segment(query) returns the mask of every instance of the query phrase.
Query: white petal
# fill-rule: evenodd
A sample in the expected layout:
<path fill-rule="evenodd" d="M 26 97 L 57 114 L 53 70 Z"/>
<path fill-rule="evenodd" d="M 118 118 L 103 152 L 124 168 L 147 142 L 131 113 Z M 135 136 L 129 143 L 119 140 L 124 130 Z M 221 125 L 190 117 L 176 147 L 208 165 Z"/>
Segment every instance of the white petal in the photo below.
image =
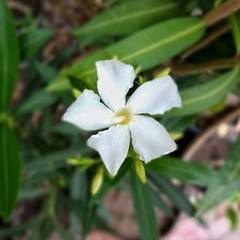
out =
<path fill-rule="evenodd" d="M 114 176 L 117 172 L 127 155 L 129 147 L 130 139 L 130 135 L 129 128 L 127 127 L 113 126 L 107 130 L 100 132 L 96 135 L 92 136 L 88 141 L 88 145 L 98 151 L 106 167 L 110 173 Z"/>
<path fill-rule="evenodd" d="M 62 119 L 67 122 L 73 123 L 75 125 L 85 130 L 96 130 L 112 126 L 113 124 L 111 120 L 113 115 L 113 112 L 104 105 L 105 104 L 100 103 L 100 99 L 98 95 L 96 94 L 91 90 L 84 90 L 84 91 L 73 104 L 72 104 L 64 115 Z"/>
<path fill-rule="evenodd" d="M 133 121 L 129 124 L 132 140 L 133 147 L 136 152 L 140 155 L 140 159 L 148 162 L 153 159 L 160 157 L 160 156 L 176 150 L 176 145 L 163 126 L 151 117 L 139 116 L 134 116 Z"/>
<path fill-rule="evenodd" d="M 125 97 L 128 91 L 133 85 L 133 83 L 135 76 L 134 70 L 132 66 L 123 63 L 116 60 L 109 60 L 103 61 L 96 62 L 97 69 L 98 75 L 98 90 L 101 97 L 104 102 L 107 106 L 113 110 L 116 110 L 124 106 L 126 101 Z"/>
<path fill-rule="evenodd" d="M 149 81 L 140 86 L 132 95 L 129 100 L 127 104 L 128 106 L 132 107 L 132 112 L 136 114 L 142 113 L 157 114 L 162 114 L 173 107 L 181 107 L 181 99 L 179 95 L 178 90 L 176 85 L 170 76 L 166 76 L 155 80 Z"/>

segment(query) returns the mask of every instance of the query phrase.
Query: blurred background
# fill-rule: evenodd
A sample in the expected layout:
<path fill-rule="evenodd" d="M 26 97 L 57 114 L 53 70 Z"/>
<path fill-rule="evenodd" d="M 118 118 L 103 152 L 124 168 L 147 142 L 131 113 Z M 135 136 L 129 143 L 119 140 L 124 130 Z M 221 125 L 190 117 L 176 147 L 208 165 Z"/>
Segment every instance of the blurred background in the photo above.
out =
<path fill-rule="evenodd" d="M 238 240 L 240 236 L 239 218 L 240 210 L 240 172 L 238 164 L 240 160 L 240 142 L 238 137 L 240 130 L 240 90 L 239 86 L 240 22 L 239 13 L 240 1 L 202 0 L 81 0 L 8 0 L 0 2 L 0 32 L 0 48 L 1 66 L 8 62 L 10 66 L 7 71 L 16 73 L 16 77 L 9 77 L 15 85 L 10 105 L 5 109 L 1 107 L 0 124 L 6 120 L 9 130 L 8 137 L 13 131 L 17 143 L 7 142 L 6 149 L 18 154 L 7 160 L 11 170 L 6 172 L 0 167 L 2 193 L 0 189 L 0 213 L 2 217 L 0 224 L 0 240 L 56 240 L 61 239 L 118 240 L 156 239 L 151 234 L 151 228 L 145 236 L 146 223 L 155 224 L 149 215 L 144 219 L 142 206 L 138 206 L 135 200 L 139 197 L 124 165 L 119 174 L 113 180 L 106 172 L 99 177 L 98 173 L 100 159 L 96 152 L 88 147 L 86 141 L 92 134 L 61 121 L 62 115 L 83 89 L 96 89 L 96 74 L 84 74 L 94 68 L 95 61 L 114 58 L 121 60 L 134 66 L 137 76 L 135 80 L 135 88 L 143 82 L 169 74 L 177 83 L 183 102 L 183 109 L 170 111 L 164 116 L 156 116 L 157 120 L 163 124 L 178 145 L 178 150 L 155 165 L 155 160 L 146 169 L 151 199 L 143 203 L 153 210 L 156 216 L 157 231 L 163 240 Z M 10 197 L 4 202 L 4 176 L 9 179 Z M 89 192 L 97 177 L 97 182 L 102 182 L 97 193 L 93 195 Z M 4 141 L 1 140 L 0 155 L 4 166 Z M 12 207 L 7 214 L 1 213 L 8 203 Z M 7 60 L 4 49 L 9 49 L 11 60 Z M 2 83 L 0 87 L 4 90 L 4 77 L 0 74 Z M 5 15 L 8 8 L 11 15 Z M 10 32 L 4 35 L 4 29 Z"/>

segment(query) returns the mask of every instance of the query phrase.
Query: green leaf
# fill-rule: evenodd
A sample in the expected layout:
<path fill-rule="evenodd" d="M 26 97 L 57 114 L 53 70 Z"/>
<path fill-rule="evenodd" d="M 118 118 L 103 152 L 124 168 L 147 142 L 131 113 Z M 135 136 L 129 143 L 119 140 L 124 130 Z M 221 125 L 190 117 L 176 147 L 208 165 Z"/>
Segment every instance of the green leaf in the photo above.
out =
<path fill-rule="evenodd" d="M 65 227 L 63 227 L 57 218 L 56 214 L 53 214 L 53 225 L 55 229 L 56 229 L 60 236 L 62 240 L 75 240 L 75 239 L 72 234 L 65 229 Z"/>
<path fill-rule="evenodd" d="M 195 117 L 196 116 L 189 116 L 176 118 L 172 118 L 164 117 L 164 115 L 160 122 L 166 129 L 169 132 L 182 132 L 188 127 L 190 126 L 193 121 Z"/>
<path fill-rule="evenodd" d="M 35 173 L 52 171 L 64 166 L 67 166 L 66 159 L 70 157 L 77 156 L 81 157 L 82 153 L 86 155 L 86 151 L 84 147 L 79 146 L 77 147 L 63 150 L 50 153 L 41 157 L 37 158 L 30 162 L 25 164 L 23 167 L 23 171 L 26 172 L 30 172 Z"/>
<path fill-rule="evenodd" d="M 238 215 L 234 208 L 232 207 L 228 207 L 227 212 L 227 218 L 229 219 L 231 226 L 231 230 L 233 231 L 237 229 L 238 225 Z"/>
<path fill-rule="evenodd" d="M 106 59 L 111 59 L 116 55 L 120 61 L 133 65 L 134 67 L 141 66 L 141 71 L 146 70 L 159 64 L 167 60 L 176 55 L 200 39 L 204 32 L 206 27 L 205 23 L 202 19 L 190 18 L 179 18 L 166 21 L 155 25 L 141 31 L 119 42 L 99 51 L 87 58 L 78 62 L 66 70 L 53 81 L 47 88 L 50 91 L 61 91 L 71 89 L 67 79 L 69 75 L 82 80 L 83 81 L 90 79 L 94 79 L 96 81 L 97 77 L 96 72 L 95 62 Z"/>
<path fill-rule="evenodd" d="M 89 205 L 89 190 L 90 186 L 88 185 L 89 181 L 86 181 L 82 184 L 85 184 L 83 191 L 84 191 L 83 195 L 85 195 L 85 199 L 81 199 L 81 203 L 72 199 L 69 198 L 62 194 L 58 194 L 58 201 L 65 205 L 74 216 L 81 220 L 82 224 L 82 228 L 81 235 L 82 239 L 86 239 L 86 236 L 92 228 L 94 226 L 95 226 L 97 221 L 99 221 L 96 215 L 96 205 Z"/>
<path fill-rule="evenodd" d="M 215 0 L 214 3 L 214 8 L 218 7 L 224 0 Z"/>
<path fill-rule="evenodd" d="M 80 208 L 82 207 L 80 203 L 79 205 L 79 201 L 74 200 L 62 194 L 58 194 L 58 201 L 61 203 L 71 211 L 74 215 L 75 216 L 79 219 L 83 219 L 82 218 L 85 213 L 85 209 Z"/>
<path fill-rule="evenodd" d="M 57 96 L 51 93 L 47 92 L 43 90 L 40 90 L 35 92 L 31 95 L 22 103 L 21 103 L 19 107 L 15 113 L 17 116 L 34 112 L 35 111 L 48 106 L 52 104 L 57 100 Z"/>
<path fill-rule="evenodd" d="M 87 87 L 87 83 L 86 81 L 82 81 L 81 79 L 74 78 L 76 77 L 69 76 L 69 81 L 72 87 L 80 91 L 81 92 L 83 92 Z"/>
<path fill-rule="evenodd" d="M 177 16 L 183 13 L 182 9 L 179 7 L 180 3 L 173 0 L 133 0 L 129 1 L 123 1 L 116 5 L 115 5 L 94 18 L 82 27 L 74 32 L 76 36 L 81 37 L 81 41 L 85 38 L 89 38 L 98 39 L 102 36 L 112 36 L 116 35 L 119 36 L 124 35 L 131 34 L 140 29 L 144 28 L 161 20 L 172 17 Z"/>
<path fill-rule="evenodd" d="M 7 221 L 11 215 L 12 212 L 15 205 L 19 188 L 20 176 L 20 164 L 19 149 L 17 140 L 14 134 L 10 128 L 3 122 L 0 126 L 0 197 L 0 215 L 4 221 Z"/>
<path fill-rule="evenodd" d="M 35 217 L 35 218 L 25 223 L 19 224 L 15 226 L 10 228 L 10 227 L 5 229 L 1 229 L 0 234 L 0 239 L 6 239 L 10 237 L 16 237 L 17 234 L 20 234 L 26 232 L 26 230 L 31 229 L 31 230 L 38 225 L 41 219 L 39 218 L 41 217 Z"/>
<path fill-rule="evenodd" d="M 20 38 L 21 59 L 26 59 L 34 55 L 45 43 L 50 37 L 52 34 L 49 30 L 41 29 L 36 29 L 32 30 L 31 28 L 31 30 L 21 35 Z"/>
<path fill-rule="evenodd" d="M 48 189 L 40 188 L 36 188 L 38 189 L 24 190 L 22 188 L 19 194 L 18 199 L 20 201 L 26 200 L 24 201 L 31 199 L 36 198 L 43 195 L 48 193 Z"/>
<path fill-rule="evenodd" d="M 228 19 L 229 23 L 230 24 L 233 36 L 236 49 L 236 55 L 239 55 L 240 53 L 240 23 L 239 16 L 236 14 L 231 15 Z"/>
<path fill-rule="evenodd" d="M 8 8 L 5 0 L 1 0 L 0 3 L 0 112 L 7 111 L 12 97 L 15 86 L 17 76 L 19 60 L 19 51 L 17 37 L 15 32 L 14 23 L 12 17 Z"/>
<path fill-rule="evenodd" d="M 209 184 L 213 184 L 218 183 L 222 184 L 226 182 L 226 176 L 222 175 L 215 171 L 209 168 L 208 166 L 200 164 L 188 162 L 182 161 L 184 160 L 168 157 L 161 157 L 161 158 L 154 160 L 147 164 L 146 165 L 147 168 L 159 174 L 170 178 L 174 178 L 179 180 L 183 182 L 189 183 L 201 186 L 209 186 Z"/>
<path fill-rule="evenodd" d="M 35 62 L 35 66 L 37 70 L 37 71 L 44 82 L 45 81 L 47 83 L 51 81 L 52 79 L 58 75 L 58 73 L 57 69 L 53 68 L 53 67 L 38 61 Z"/>
<path fill-rule="evenodd" d="M 195 210 L 194 208 L 180 188 L 176 186 L 169 180 L 152 172 L 148 171 L 148 173 L 147 175 L 152 182 L 153 182 L 160 192 L 161 192 L 166 195 L 173 204 L 182 211 L 189 215 L 189 216 L 193 216 L 195 212 Z"/>
<path fill-rule="evenodd" d="M 84 209 L 82 223 L 82 228 L 83 229 L 82 236 L 84 240 L 89 233 L 93 226 L 94 221 L 95 223 L 96 218 L 96 214 L 97 206 L 95 205 L 87 205 L 83 206 Z"/>
<path fill-rule="evenodd" d="M 86 180 L 87 182 L 86 176 L 86 172 L 80 172 L 79 169 L 76 169 L 71 179 L 70 192 L 71 199 L 75 201 L 77 206 L 77 211 L 79 211 L 80 207 L 79 205 L 80 201 L 81 200 L 85 198 L 84 194 L 87 192 L 87 187 Z M 79 226 L 79 222 L 78 217 L 76 213 L 75 208 L 70 214 L 69 218 L 70 222 L 71 230 L 76 232 Z M 72 203 L 67 200 L 69 199 L 66 199 L 68 205 L 70 205 L 72 210 Z"/>
<path fill-rule="evenodd" d="M 240 135 L 238 135 L 238 137 L 232 147 L 224 165 L 221 170 L 221 172 L 225 174 L 229 177 L 230 177 L 229 175 L 233 170 L 235 174 L 238 174 L 235 172 L 239 170 L 237 169 L 240 168 L 240 161 L 239 163 L 240 155 Z M 238 176 L 234 176 L 236 177 Z"/>
<path fill-rule="evenodd" d="M 177 109 L 173 109 L 165 114 L 165 116 L 181 116 L 195 114 L 207 109 L 219 102 L 222 99 L 232 90 L 239 80 L 239 69 L 235 67 L 235 69 L 223 74 L 215 79 L 200 86 L 193 87 L 183 90 L 179 92 L 182 100 L 182 108 Z"/>
<path fill-rule="evenodd" d="M 150 187 L 149 189 L 150 189 L 153 199 L 155 205 L 164 213 L 171 218 L 175 217 L 174 216 L 173 212 L 172 211 L 164 201 L 165 200 L 162 200 L 161 196 L 156 191 Z"/>
<path fill-rule="evenodd" d="M 89 204 L 91 198 L 90 189 L 90 181 L 92 180 L 93 176 L 91 173 L 87 172 L 86 171 L 85 178 L 86 176 L 85 186 L 86 187 L 82 188 L 82 193 L 83 191 L 81 198 L 82 196 L 82 209 L 84 209 L 82 212 L 82 238 L 85 239 L 86 239 L 86 237 L 92 228 L 96 221 L 96 215 L 97 205 L 95 204 Z"/>
<path fill-rule="evenodd" d="M 71 45 L 67 47 L 56 56 L 50 63 L 50 65 L 56 68 L 57 69 L 58 69 L 66 64 L 66 62 L 67 62 L 71 59 L 72 55 L 76 52 L 77 46 L 77 45 L 78 44 L 75 43 L 71 44 Z"/>
<path fill-rule="evenodd" d="M 225 164 L 220 171 L 221 174 L 226 176 L 228 181 L 224 184 L 215 184 L 209 187 L 208 191 L 207 192 L 201 202 L 199 206 L 199 208 L 196 215 L 200 216 L 207 211 L 215 207 L 223 201 L 227 199 L 232 196 L 235 192 L 239 190 L 240 186 L 240 135 L 232 148 Z"/>
<path fill-rule="evenodd" d="M 195 117 L 196 116 L 189 116 L 185 117 L 171 118 L 165 117 L 163 116 L 160 122 L 165 128 L 169 133 L 169 134 L 173 140 L 177 140 L 183 137 L 184 134 L 183 133 L 192 123 Z"/>
<path fill-rule="evenodd" d="M 135 212 L 135 214 L 138 225 L 139 232 L 142 240 L 156 240 L 160 239 L 159 236 L 158 224 L 157 223 L 155 213 L 154 213 L 152 197 L 150 193 L 148 185 L 141 182 L 133 166 L 130 171 L 131 179 L 132 195 Z"/>
<path fill-rule="evenodd" d="M 65 122 L 63 122 L 59 124 L 52 127 L 51 130 L 52 131 L 60 134 L 67 135 L 78 135 L 83 132 L 83 130 L 79 128 L 72 124 Z"/>
<path fill-rule="evenodd" d="M 91 204 L 95 203 L 103 198 L 106 194 L 108 192 L 114 187 L 122 180 L 126 173 L 130 168 L 133 163 L 133 159 L 131 158 L 127 158 L 119 170 L 116 176 L 113 178 L 112 179 L 108 176 L 105 177 L 101 187 L 97 193 L 91 198 L 90 203 Z"/>

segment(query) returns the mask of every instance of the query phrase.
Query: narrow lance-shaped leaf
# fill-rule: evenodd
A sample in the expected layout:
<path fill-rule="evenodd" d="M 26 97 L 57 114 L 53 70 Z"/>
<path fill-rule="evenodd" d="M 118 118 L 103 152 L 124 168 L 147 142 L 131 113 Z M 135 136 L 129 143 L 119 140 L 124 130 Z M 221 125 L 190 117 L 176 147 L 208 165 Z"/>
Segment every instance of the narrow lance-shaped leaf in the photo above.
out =
<path fill-rule="evenodd" d="M 62 226 L 57 217 L 57 210 L 55 210 L 55 213 L 53 215 L 53 225 L 55 229 L 59 234 L 62 240 L 75 240 L 75 239 L 71 233 L 67 230 L 66 229 L 66 228 Z"/>
<path fill-rule="evenodd" d="M 155 173 L 148 171 L 148 175 L 149 179 L 153 182 L 160 192 L 166 195 L 173 204 L 182 211 L 191 216 L 195 213 L 195 209 L 194 208 L 188 199 L 179 187 L 175 186 L 171 181 Z"/>
<path fill-rule="evenodd" d="M 31 30 L 25 33 L 20 36 L 21 57 L 23 60 L 30 57 L 36 53 L 43 45 L 49 38 L 51 36 L 51 32 L 47 30 L 43 29 L 33 29 L 35 30 Z"/>
<path fill-rule="evenodd" d="M 146 163 L 146 167 L 154 172 L 166 177 L 173 178 L 177 179 L 183 182 L 194 184 L 201 186 L 209 186 L 209 184 L 214 184 L 218 183 L 223 184 L 227 181 L 226 176 L 217 172 L 213 170 L 209 167 L 205 165 L 182 161 L 184 160 L 168 157 L 161 157 L 161 158 L 154 160 L 147 164 Z"/>
<path fill-rule="evenodd" d="M 52 104 L 57 100 L 57 96 L 54 95 L 54 94 L 47 92 L 43 90 L 40 90 L 35 92 L 31 95 L 22 103 L 20 105 L 15 114 L 18 116 L 21 115 L 27 114 L 35 111 L 44 107 L 46 107 Z"/>
<path fill-rule="evenodd" d="M 17 37 L 15 31 L 13 20 L 10 12 L 6 4 L 6 0 L 1 0 L 0 3 L 0 112 L 5 111 L 8 109 L 11 100 L 15 85 L 17 76 L 19 60 L 19 53 Z"/>
<path fill-rule="evenodd" d="M 78 169 L 76 169 L 74 174 L 73 175 L 71 180 L 70 191 L 71 199 L 76 203 L 78 211 L 79 211 L 81 207 L 78 205 L 82 202 L 80 201 L 85 198 L 84 194 L 86 193 L 86 186 L 87 188 L 86 179 L 86 173 L 84 172 L 80 172 L 80 170 Z M 72 212 L 71 210 L 70 215 L 70 222 L 71 230 L 76 231 L 78 228 L 78 223 L 79 225 L 78 218 L 78 217 L 75 212 L 76 211 Z M 72 206 L 74 204 L 70 203 L 68 203 Z"/>
<path fill-rule="evenodd" d="M 160 239 L 158 231 L 159 232 L 153 207 L 153 204 L 152 197 L 148 188 L 148 185 L 141 182 L 134 168 L 132 167 L 130 171 L 131 177 L 131 182 L 133 202 L 134 206 L 136 219 L 138 224 L 138 227 L 140 234 L 142 240 L 156 240 Z"/>
<path fill-rule="evenodd" d="M 183 132 L 190 126 L 193 121 L 195 117 L 195 116 L 192 115 L 190 116 L 174 118 L 170 118 L 162 116 L 162 118 L 160 122 L 165 128 L 169 133 L 171 137 L 173 140 L 177 140 L 179 139 L 183 136 Z"/>
<path fill-rule="evenodd" d="M 236 51 L 236 55 L 239 55 L 240 53 L 240 20 L 238 15 L 235 14 L 231 15 L 228 19 L 229 23 L 231 27 L 233 37 L 235 45 Z"/>
<path fill-rule="evenodd" d="M 16 202 L 17 195 L 19 187 L 20 175 L 20 164 L 19 149 L 17 140 L 14 134 L 11 130 L 6 123 L 0 123 L 0 215 L 4 221 L 7 221 L 11 215 Z"/>
<path fill-rule="evenodd" d="M 84 209 L 82 217 L 82 238 L 85 239 L 86 239 L 86 237 L 89 233 L 93 226 L 96 220 L 96 216 L 97 206 L 96 204 L 90 205 L 89 203 L 91 198 L 90 187 L 91 180 L 93 179 L 93 175 L 89 172 L 86 172 L 86 177 L 87 181 L 85 182 L 86 184 L 86 188 L 82 189 L 86 192 L 83 193 L 82 200 L 82 208 Z"/>
<path fill-rule="evenodd" d="M 182 108 L 177 109 L 173 109 L 165 114 L 164 116 L 180 116 L 189 115 L 203 111 L 216 104 L 228 94 L 232 90 L 239 80 L 239 70 L 240 69 L 236 68 L 232 70 L 225 73 L 213 80 L 202 85 L 186 89 L 179 92 L 182 100 Z"/>
<path fill-rule="evenodd" d="M 176 55 L 200 39 L 204 32 L 206 27 L 204 20 L 193 18 L 179 18 L 166 21 L 147 28 L 125 39 L 102 50 L 101 50 L 87 58 L 78 62 L 66 70 L 53 81 L 47 88 L 50 91 L 61 91 L 70 89 L 70 85 L 68 81 L 68 77 L 69 75 L 80 79 L 86 82 L 89 78 L 95 80 L 96 80 L 96 73 L 95 62 L 100 60 L 111 59 L 116 55 L 120 61 L 136 66 L 141 66 L 141 70 L 146 70 L 157 65 L 167 60 Z"/>
<path fill-rule="evenodd" d="M 67 165 L 66 159 L 77 155 L 81 157 L 81 153 L 82 155 L 84 153 L 84 149 L 80 147 L 76 147 L 76 148 L 65 149 L 60 151 L 58 151 L 39 157 L 31 162 L 27 163 L 23 166 L 23 171 L 26 172 L 38 173 L 43 172 L 53 171 L 59 168 Z"/>
<path fill-rule="evenodd" d="M 148 26 L 158 21 L 168 18 L 182 14 L 183 12 L 179 5 L 180 5 L 180 1 L 170 0 L 132 0 L 130 1 L 123 1 L 117 4 L 95 17 L 90 21 L 80 28 L 75 31 L 75 35 L 81 37 L 81 41 L 84 38 L 92 38 L 97 39 L 101 36 L 107 36 L 122 35 L 131 34 L 138 30 Z"/>
<path fill-rule="evenodd" d="M 48 193 L 48 190 L 46 189 L 39 188 L 35 188 L 33 189 L 29 189 L 27 190 L 21 189 L 19 194 L 18 196 L 18 200 L 20 201 L 24 201 L 39 197 L 40 196 Z"/>
<path fill-rule="evenodd" d="M 150 186 L 149 190 L 150 189 L 153 199 L 155 205 L 164 213 L 169 217 L 172 218 L 174 217 L 174 215 L 172 211 L 169 207 L 164 201 L 161 197 L 159 193 L 152 188 Z"/>
<path fill-rule="evenodd" d="M 38 73 L 44 82 L 45 81 L 47 83 L 51 81 L 52 79 L 58 75 L 58 71 L 57 69 L 53 67 L 38 61 L 36 61 L 35 64 L 36 69 Z"/>
<path fill-rule="evenodd" d="M 203 199 L 200 204 L 199 208 L 197 212 L 197 216 L 201 216 L 204 213 L 212 208 L 216 207 L 218 204 L 227 199 L 231 197 L 235 192 L 239 190 L 240 186 L 240 135 L 232 148 L 230 153 L 227 159 L 226 163 L 220 171 L 222 175 L 226 175 L 228 181 L 224 184 L 215 184 L 209 188 Z"/>
<path fill-rule="evenodd" d="M 188 127 L 189 127 L 194 120 L 195 116 L 191 116 L 193 115 L 189 116 L 176 118 L 168 118 L 163 116 L 163 117 L 160 122 L 166 129 L 169 132 L 182 132 Z"/>
<path fill-rule="evenodd" d="M 57 133 L 64 135 L 79 135 L 83 130 L 69 123 L 65 122 L 61 122 L 61 123 L 56 125 L 52 127 L 51 128 L 50 130 Z"/>
<path fill-rule="evenodd" d="M 30 220 L 27 222 L 21 223 L 15 226 L 12 226 L 8 228 L 2 229 L 1 228 L 0 235 L 0 239 L 6 239 L 11 238 L 17 235 L 17 234 L 21 234 L 31 229 L 31 230 L 35 228 L 35 227 L 39 225 L 41 218 L 39 217 L 35 217 L 35 218 Z"/>

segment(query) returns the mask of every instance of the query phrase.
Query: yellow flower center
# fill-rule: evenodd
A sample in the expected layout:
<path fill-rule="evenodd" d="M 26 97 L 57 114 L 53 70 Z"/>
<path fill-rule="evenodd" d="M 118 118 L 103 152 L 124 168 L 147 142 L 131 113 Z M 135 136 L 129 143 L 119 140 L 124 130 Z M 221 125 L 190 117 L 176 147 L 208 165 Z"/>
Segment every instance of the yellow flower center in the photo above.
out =
<path fill-rule="evenodd" d="M 125 108 L 122 108 L 116 112 L 113 118 L 113 122 L 118 124 L 121 125 L 125 125 L 129 124 L 130 120 L 131 122 L 132 117 L 131 108 L 123 107 Z"/>

